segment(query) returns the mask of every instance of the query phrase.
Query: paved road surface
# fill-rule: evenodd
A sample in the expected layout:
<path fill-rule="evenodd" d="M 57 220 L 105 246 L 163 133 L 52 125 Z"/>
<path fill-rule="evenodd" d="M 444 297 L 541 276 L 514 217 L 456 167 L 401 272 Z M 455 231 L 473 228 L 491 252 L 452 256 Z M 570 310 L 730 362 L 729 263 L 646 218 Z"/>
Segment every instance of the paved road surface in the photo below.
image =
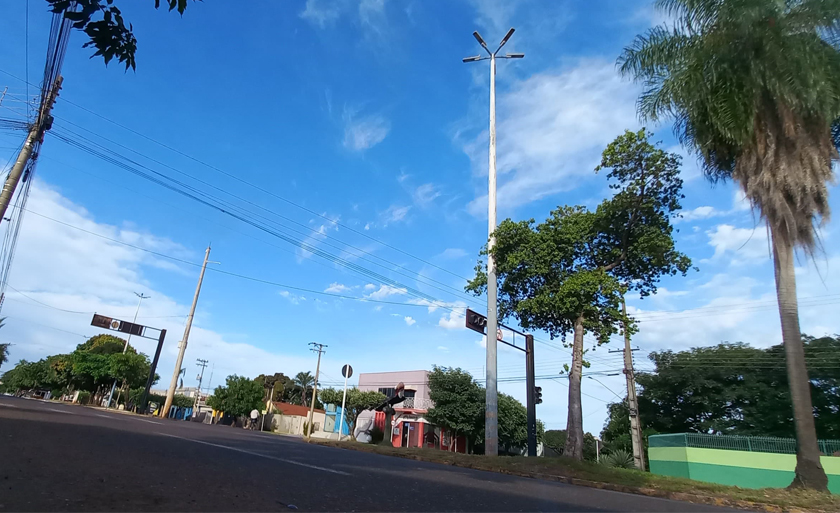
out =
<path fill-rule="evenodd" d="M 333 511 L 725 511 L 717 508 L 523 478 L 307 444 L 295 439 L 225 427 L 146 418 L 74 406 L 0 396 L 0 511 L 279 511 L 306 510 Z"/>

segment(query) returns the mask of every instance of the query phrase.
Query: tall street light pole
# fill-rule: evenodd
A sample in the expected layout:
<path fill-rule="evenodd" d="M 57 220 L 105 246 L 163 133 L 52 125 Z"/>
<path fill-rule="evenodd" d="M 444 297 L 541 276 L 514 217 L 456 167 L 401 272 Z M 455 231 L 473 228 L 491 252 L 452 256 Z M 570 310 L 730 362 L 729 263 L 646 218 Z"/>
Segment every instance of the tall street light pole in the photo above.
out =
<path fill-rule="evenodd" d="M 491 252 L 487 260 L 487 296 L 486 379 L 485 450 L 485 455 L 498 456 L 498 447 L 497 336 L 498 325 L 497 310 L 497 286 L 495 262 Z M 490 60 L 489 155 L 488 222 L 488 250 L 492 250 L 495 243 L 494 232 L 496 228 L 496 157 L 495 88 L 496 58 L 509 59 L 523 58 L 525 54 L 517 53 L 498 55 L 498 53 L 514 33 L 515 28 L 511 28 L 506 34 L 495 51 L 491 52 L 485 42 L 477 31 L 472 34 L 489 56 L 479 55 L 462 59 L 464 63 Z"/>
<path fill-rule="evenodd" d="M 167 393 L 164 406 L 161 410 L 160 417 L 167 417 L 173 401 L 187 345 L 190 332 L 206 269 L 207 263 L 219 263 L 217 262 L 209 262 L 210 246 L 206 249 L 205 256 L 191 308 L 187 320 L 183 337 L 181 341 L 178 355 L 170 384 Z"/>
<path fill-rule="evenodd" d="M 138 305 L 133 320 L 135 324 L 137 319 L 142 302 L 145 299 L 149 299 L 151 296 L 146 296 L 142 293 L 133 292 L 139 299 Z M 117 379 L 115 378 L 111 388 L 106 408 L 110 408 L 117 381 Z M 131 337 L 131 333 L 129 333 L 123 349 L 122 353 L 125 354 L 129 345 Z"/>

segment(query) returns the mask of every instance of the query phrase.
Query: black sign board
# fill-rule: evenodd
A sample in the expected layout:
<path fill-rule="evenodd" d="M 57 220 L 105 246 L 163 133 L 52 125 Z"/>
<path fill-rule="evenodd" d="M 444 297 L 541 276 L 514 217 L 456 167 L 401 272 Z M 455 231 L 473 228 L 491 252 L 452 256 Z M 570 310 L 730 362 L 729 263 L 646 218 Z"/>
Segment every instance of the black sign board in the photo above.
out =
<path fill-rule="evenodd" d="M 102 328 L 126 333 L 137 336 L 143 336 L 145 330 L 145 326 L 104 316 L 97 314 L 95 314 L 90 325 Z"/>
<path fill-rule="evenodd" d="M 487 321 L 486 317 L 471 310 L 472 309 L 467 309 L 466 314 L 466 327 L 475 331 L 479 333 L 484 334 L 486 330 Z"/>

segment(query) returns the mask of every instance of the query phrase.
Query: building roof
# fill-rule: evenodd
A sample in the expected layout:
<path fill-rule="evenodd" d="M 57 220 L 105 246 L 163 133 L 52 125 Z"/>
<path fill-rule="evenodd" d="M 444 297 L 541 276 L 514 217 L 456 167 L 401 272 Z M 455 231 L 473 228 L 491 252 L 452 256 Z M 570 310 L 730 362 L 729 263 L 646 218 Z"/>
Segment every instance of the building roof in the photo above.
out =
<path fill-rule="evenodd" d="M 285 415 L 297 416 L 301 416 L 306 417 L 309 415 L 309 406 L 296 405 L 288 403 L 280 402 L 273 402 L 274 407 Z M 318 413 L 325 413 L 324 409 L 315 409 L 314 411 Z"/>

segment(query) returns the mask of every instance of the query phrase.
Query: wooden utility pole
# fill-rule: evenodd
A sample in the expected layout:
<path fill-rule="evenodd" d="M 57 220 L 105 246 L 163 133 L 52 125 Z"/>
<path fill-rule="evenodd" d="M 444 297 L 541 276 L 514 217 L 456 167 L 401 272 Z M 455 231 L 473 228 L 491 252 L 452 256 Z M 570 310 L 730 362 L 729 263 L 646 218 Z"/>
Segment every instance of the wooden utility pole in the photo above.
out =
<path fill-rule="evenodd" d="M 627 396 L 629 412 L 631 437 L 634 460 L 636 468 L 643 471 L 645 470 L 645 460 L 643 439 L 640 420 L 638 410 L 638 403 L 636 395 L 636 388 L 630 339 L 627 322 L 625 321 L 623 327 L 625 344 L 624 351 L 624 372 L 627 384 Z M 626 303 L 622 297 L 622 313 L 626 319 Z"/>
<path fill-rule="evenodd" d="M 195 311 L 208 261 L 211 248 L 209 245 L 206 250 L 204 259 L 190 312 L 188 316 L 184 334 L 180 344 L 180 347 L 173 374 L 167 394 L 164 406 L 160 413 L 160 417 L 167 417 L 173 401 L 187 344 Z"/>
<path fill-rule="evenodd" d="M 314 409 L 317 392 L 321 355 L 325 352 L 324 348 L 328 346 L 323 344 L 312 342 L 310 342 L 311 350 L 318 353 L 318 359 L 317 361 L 315 379 L 313 385 L 313 391 L 308 419 L 308 427 L 306 430 L 306 438 L 308 442 L 310 440 L 313 427 L 313 423 Z M 305 398 L 305 389 L 302 392 Z"/>
<path fill-rule="evenodd" d="M 58 76 L 52 86 L 46 98 L 41 104 L 38 114 L 31 128 L 15 162 L 0 192 L 0 223 L 2 223 L 11 200 L 29 161 L 33 158 L 33 151 L 36 145 L 43 141 L 44 133 L 51 128 L 53 119 L 51 113 L 64 77 Z"/>

